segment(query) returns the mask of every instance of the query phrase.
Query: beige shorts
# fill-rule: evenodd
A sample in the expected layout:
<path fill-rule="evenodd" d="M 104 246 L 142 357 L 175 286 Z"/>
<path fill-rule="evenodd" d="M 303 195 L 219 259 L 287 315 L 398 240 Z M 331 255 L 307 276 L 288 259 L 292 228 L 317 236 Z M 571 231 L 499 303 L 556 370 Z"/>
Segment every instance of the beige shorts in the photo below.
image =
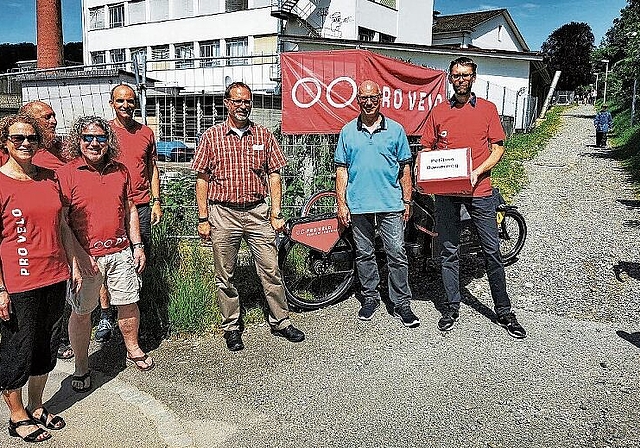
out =
<path fill-rule="evenodd" d="M 76 314 L 87 314 L 92 312 L 99 304 L 100 287 L 104 284 L 109 291 L 112 305 L 126 305 L 138 302 L 142 278 L 137 274 L 131 249 L 127 248 L 119 252 L 95 258 L 100 272 L 93 277 L 84 278 L 79 293 L 67 292 L 67 300 Z"/>

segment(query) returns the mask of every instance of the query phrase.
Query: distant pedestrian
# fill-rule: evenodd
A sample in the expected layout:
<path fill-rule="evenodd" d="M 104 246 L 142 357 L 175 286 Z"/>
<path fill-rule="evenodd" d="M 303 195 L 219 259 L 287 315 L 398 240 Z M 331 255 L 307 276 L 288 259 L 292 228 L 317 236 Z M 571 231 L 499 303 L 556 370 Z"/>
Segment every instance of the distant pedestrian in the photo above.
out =
<path fill-rule="evenodd" d="M 607 134 L 611 129 L 613 125 L 613 119 L 611 114 L 608 110 L 608 106 L 606 104 L 602 104 L 600 112 L 598 112 L 594 119 L 594 124 L 596 131 L 596 146 L 602 148 L 606 147 L 607 141 Z"/>
<path fill-rule="evenodd" d="M 362 304 L 358 314 L 358 319 L 367 321 L 371 319 L 380 302 L 379 284 L 380 280 L 375 251 L 376 232 L 380 233 L 388 263 L 388 294 L 394 308 L 393 313 L 407 328 L 419 327 L 420 321 L 410 307 L 411 293 L 408 281 L 408 260 L 404 246 L 404 226 L 410 215 L 412 187 L 411 170 L 412 157 L 406 133 L 401 125 L 380 113 L 381 93 L 379 84 L 367 79 L 359 85 L 357 99 L 361 114 L 342 128 L 335 153 L 338 218 L 342 225 L 352 227 L 356 251 L 355 261 L 362 294 Z"/>
<path fill-rule="evenodd" d="M 282 231 L 285 224 L 281 211 L 282 189 L 280 171 L 287 162 L 271 131 L 249 120 L 253 104 L 251 88 L 242 82 L 234 82 L 227 87 L 223 101 L 228 112 L 228 120 L 211 127 L 202 135 L 193 162 L 193 169 L 197 172 L 196 187 L 196 197 L 198 209 L 198 233 L 203 240 L 211 240 L 212 244 L 218 302 L 227 348 L 231 351 L 242 350 L 240 300 L 234 276 L 241 239 L 246 241 L 254 257 L 257 272 L 263 287 L 269 309 L 268 319 L 272 334 L 286 339 L 291 342 L 302 342 L 305 337 L 304 333 L 293 326 L 289 318 L 289 311 L 281 278 L 275 241 L 275 231 Z M 270 207 L 265 201 L 266 194 L 270 194 Z"/>

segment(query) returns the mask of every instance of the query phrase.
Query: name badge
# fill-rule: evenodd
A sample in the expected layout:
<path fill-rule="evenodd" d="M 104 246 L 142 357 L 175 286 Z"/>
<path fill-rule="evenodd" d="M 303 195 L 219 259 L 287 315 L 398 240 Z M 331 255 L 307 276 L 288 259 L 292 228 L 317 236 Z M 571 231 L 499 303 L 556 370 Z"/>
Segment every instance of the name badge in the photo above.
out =
<path fill-rule="evenodd" d="M 254 144 L 253 146 L 253 150 L 256 151 L 260 151 L 264 150 L 264 145 L 262 144 Z"/>

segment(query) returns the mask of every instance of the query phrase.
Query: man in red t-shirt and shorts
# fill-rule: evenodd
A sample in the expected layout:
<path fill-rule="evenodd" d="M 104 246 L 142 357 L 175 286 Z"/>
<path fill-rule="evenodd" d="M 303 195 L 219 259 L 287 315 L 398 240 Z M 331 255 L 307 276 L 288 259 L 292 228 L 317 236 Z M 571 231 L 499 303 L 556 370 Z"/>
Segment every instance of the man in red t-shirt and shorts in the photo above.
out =
<path fill-rule="evenodd" d="M 461 57 L 451 61 L 449 69 L 449 81 L 453 86 L 454 94 L 451 98 L 435 107 L 428 116 L 421 142 L 425 150 L 441 150 L 471 147 L 472 169 L 470 180 L 473 188 L 471 196 L 435 195 L 436 215 L 436 230 L 439 236 L 442 276 L 446 294 L 446 300 L 442 318 L 438 321 L 438 328 L 442 331 L 450 331 L 458 319 L 461 297 L 459 279 L 460 213 L 462 205 L 466 207 L 478 232 L 484 255 L 487 274 L 498 323 L 505 328 L 513 338 L 526 338 L 526 332 L 516 319 L 507 291 L 504 266 L 501 258 L 496 217 L 496 198 L 492 193 L 491 170 L 500 160 L 504 152 L 505 135 L 495 105 L 488 101 L 477 97 L 471 90 L 476 74 L 477 65 L 469 57 Z"/>
<path fill-rule="evenodd" d="M 118 149 L 113 131 L 106 121 L 98 117 L 83 117 L 76 121 L 69 136 L 69 154 L 77 157 L 58 171 L 64 205 L 67 209 L 69 223 L 80 244 L 95 261 L 100 271 L 96 276 L 83 279 L 82 287 L 79 292 L 68 297 L 72 310 L 69 326 L 69 334 L 75 354 L 75 371 L 71 384 L 72 388 L 81 393 L 92 388 L 88 363 L 88 349 L 91 327 L 91 312 L 98 306 L 100 289 L 103 283 L 110 292 L 112 303 L 118 307 L 118 323 L 127 351 L 127 361 L 133 362 L 140 371 L 148 371 L 154 367 L 154 360 L 143 352 L 138 343 L 139 311 L 137 304 L 139 299 L 140 275 L 145 265 L 144 245 L 140 235 L 137 209 L 133 203 L 130 178 L 127 168 L 116 160 Z"/>
<path fill-rule="evenodd" d="M 150 261 L 151 243 L 151 226 L 159 223 L 162 216 L 159 171 L 157 165 L 157 156 L 154 132 L 148 127 L 134 120 L 134 112 L 138 104 L 135 92 L 132 87 L 125 84 L 121 84 L 114 87 L 111 92 L 110 104 L 114 111 L 115 118 L 109 122 L 118 139 L 120 150 L 118 161 L 124 165 L 130 173 L 133 196 L 133 200 L 138 212 L 142 240 L 145 246 L 145 257 Z M 101 292 L 101 314 L 95 335 L 96 342 L 105 342 L 110 338 L 113 326 L 109 295 L 105 288 Z"/>

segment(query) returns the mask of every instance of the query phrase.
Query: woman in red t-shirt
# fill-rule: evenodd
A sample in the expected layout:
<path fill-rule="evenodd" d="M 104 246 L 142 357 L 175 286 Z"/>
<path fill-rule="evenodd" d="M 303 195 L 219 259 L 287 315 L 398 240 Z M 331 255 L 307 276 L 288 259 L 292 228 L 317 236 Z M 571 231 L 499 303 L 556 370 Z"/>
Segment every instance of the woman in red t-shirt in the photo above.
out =
<path fill-rule="evenodd" d="M 70 276 L 69 267 L 72 260 L 68 259 L 62 244 L 69 242 L 68 226 L 63 226 L 62 206 L 58 181 L 53 171 L 35 166 L 31 159 L 42 143 L 42 133 L 36 121 L 27 115 L 13 115 L 0 120 L 0 148 L 9 158 L 0 170 L 0 389 L 10 412 L 9 434 L 29 442 L 39 442 L 50 438 L 51 434 L 39 425 L 51 430 L 60 430 L 66 425 L 63 419 L 47 412 L 42 403 L 43 390 L 49 373 L 55 367 L 61 319 L 65 301 L 66 283 Z M 25 408 L 22 401 L 22 387 L 28 382 L 29 402 Z"/>

